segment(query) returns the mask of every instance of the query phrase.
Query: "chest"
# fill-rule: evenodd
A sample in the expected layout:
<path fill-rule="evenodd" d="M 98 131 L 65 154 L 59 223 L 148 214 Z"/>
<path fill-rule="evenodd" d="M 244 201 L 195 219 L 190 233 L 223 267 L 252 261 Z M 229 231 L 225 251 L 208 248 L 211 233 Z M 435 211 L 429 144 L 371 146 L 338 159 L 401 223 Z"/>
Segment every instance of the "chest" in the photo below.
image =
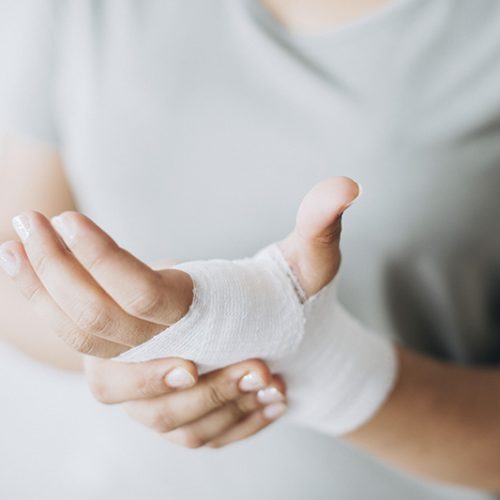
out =
<path fill-rule="evenodd" d="M 145 258 L 182 258 L 231 257 L 247 255 L 272 240 L 280 239 L 291 228 L 301 196 L 318 180 L 333 175 L 350 175 L 366 188 L 363 202 L 352 211 L 344 242 L 359 258 L 368 245 L 373 255 L 386 255 L 419 245 L 451 252 L 459 241 L 470 240 L 480 228 L 474 221 L 491 221 L 498 210 L 495 190 L 500 164 L 500 99 L 494 89 L 500 87 L 500 70 L 487 63 L 488 56 L 468 54 L 467 72 L 460 61 L 448 58 L 438 39 L 418 47 L 403 44 L 393 55 L 392 64 L 382 71 L 379 63 L 387 57 L 388 39 L 338 51 L 329 61 L 297 46 L 284 46 L 252 25 L 242 32 L 222 5 L 212 16 L 200 40 L 196 17 L 182 8 L 140 27 L 134 18 L 122 20 L 118 27 L 109 20 L 105 31 L 90 39 L 85 23 L 71 35 L 70 52 L 62 54 L 59 101 L 61 127 L 67 168 L 82 210 L 100 221 L 121 243 Z M 173 24 L 186 22 L 183 30 Z"/>

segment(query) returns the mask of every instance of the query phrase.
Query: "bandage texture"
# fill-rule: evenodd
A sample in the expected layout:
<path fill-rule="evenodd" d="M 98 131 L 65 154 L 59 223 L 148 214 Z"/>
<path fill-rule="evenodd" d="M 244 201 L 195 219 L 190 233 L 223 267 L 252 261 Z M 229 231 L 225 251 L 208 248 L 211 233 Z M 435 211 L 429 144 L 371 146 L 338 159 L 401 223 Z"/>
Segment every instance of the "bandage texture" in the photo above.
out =
<path fill-rule="evenodd" d="M 233 261 L 219 260 L 187 262 L 174 267 L 190 274 L 194 284 L 193 302 L 187 314 L 179 321 L 147 342 L 124 353 L 118 358 L 124 361 L 143 361 L 166 356 L 175 356 L 197 361 L 202 372 L 254 357 L 275 361 L 295 352 L 303 337 L 305 319 L 303 306 L 289 276 L 289 270 L 278 248 L 273 245 L 253 258 Z"/>
<path fill-rule="evenodd" d="M 175 267 L 190 274 L 194 284 L 194 300 L 186 316 L 147 342 L 124 353 L 118 359 L 122 361 L 144 361 L 157 358 L 177 356 L 195 361 L 202 373 L 240 361 L 256 357 L 267 361 L 273 371 L 281 373 L 287 382 L 290 407 L 289 416 L 297 422 L 336 435 L 351 431 L 369 419 L 382 404 L 393 385 L 397 369 L 396 356 L 391 343 L 369 331 L 349 314 L 336 299 L 336 279 L 311 298 L 305 300 L 305 295 L 277 245 L 272 245 L 259 252 L 254 258 L 233 261 L 221 260 L 190 262 Z"/>

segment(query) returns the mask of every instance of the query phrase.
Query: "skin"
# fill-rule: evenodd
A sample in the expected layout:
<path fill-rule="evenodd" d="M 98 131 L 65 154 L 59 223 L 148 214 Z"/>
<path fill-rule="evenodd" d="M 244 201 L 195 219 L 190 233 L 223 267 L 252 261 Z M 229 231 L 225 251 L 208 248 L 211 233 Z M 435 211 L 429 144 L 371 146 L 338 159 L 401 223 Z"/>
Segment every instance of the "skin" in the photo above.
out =
<path fill-rule="evenodd" d="M 48 219 L 36 212 L 23 213 L 30 225 L 29 237 L 23 234 L 24 242 L 8 241 L 0 247 L 17 255 L 18 268 L 11 278 L 45 320 L 50 319 L 61 337 L 72 346 L 87 354 L 111 356 L 143 341 L 183 315 L 191 303 L 191 284 L 187 275 L 168 269 L 154 271 L 120 248 L 92 222 L 77 212 L 69 211 L 62 215 L 71 222 L 74 234 L 57 233 Z M 359 447 L 397 466 L 433 479 L 494 490 L 499 488 L 500 410 L 500 370 L 463 368 L 439 362 L 400 348 L 400 372 L 396 386 L 386 403 L 369 422 L 344 438 Z M 86 368 L 90 386 L 97 399 L 108 404 L 122 403 L 132 417 L 176 443 L 189 447 L 222 446 L 251 435 L 269 425 L 258 391 L 243 392 L 239 383 L 247 373 L 254 373 L 262 382 L 259 387 L 274 386 L 281 395 L 270 405 L 284 405 L 285 385 L 279 377 L 271 375 L 263 362 L 252 360 L 203 376 L 196 385 L 196 368 L 188 361 L 171 359 L 129 365 L 87 357 Z M 358 194 L 358 186 L 348 178 L 333 178 L 320 183 L 307 194 L 298 211 L 296 227 L 281 244 L 281 249 L 308 294 L 313 294 L 334 277 L 340 266 L 341 215 Z M 193 377 L 184 389 L 169 387 L 165 379 L 174 367 L 183 367 Z M 83 311 L 89 305 L 99 304 L 100 310 Z"/>
<path fill-rule="evenodd" d="M 0 137 L 0 242 L 16 237 L 11 225 L 11 217 L 28 208 L 32 208 L 52 216 L 62 211 L 75 209 L 75 203 L 64 174 L 62 163 L 56 151 L 48 147 L 12 137 Z M 45 362 L 63 369 L 82 370 L 82 357 L 70 348 L 51 331 L 50 327 L 39 321 L 35 313 L 20 294 L 12 294 L 12 284 L 6 275 L 0 272 L 0 337 L 38 361 Z"/>
<path fill-rule="evenodd" d="M 396 386 L 384 405 L 370 421 L 344 438 L 367 452 L 416 474 L 442 481 L 490 490 L 500 490 L 500 370 L 457 367 L 399 348 L 400 369 Z M 111 404 L 125 402 L 130 414 L 180 444 L 195 447 L 204 443 L 221 446 L 247 436 L 266 425 L 256 421 L 264 415 L 255 411 L 256 393 L 244 394 L 239 385 L 244 374 L 256 372 L 266 386 L 274 384 L 284 395 L 285 389 L 278 377 L 273 378 L 263 363 L 255 359 L 200 378 L 197 384 L 189 388 L 172 390 L 166 383 L 166 375 L 175 367 L 182 367 L 196 380 L 195 368 L 186 360 L 162 360 L 131 366 L 87 357 L 86 368 L 90 384 L 97 398 Z M 344 207 L 321 202 L 323 189 L 330 201 L 334 196 L 327 184 L 309 195 L 300 210 L 296 228 L 283 243 L 282 249 L 306 289 L 311 290 L 331 280 L 340 265 L 338 216 Z M 5 221 L 13 214 L 30 207 L 50 215 L 73 208 L 57 154 L 22 145 L 15 154 L 3 156 L 0 166 L 0 174 L 11 182 L 0 182 L 0 186 L 9 186 L 9 192 L 1 193 L 11 200 L 2 207 L 0 233 L 6 240 L 12 234 Z M 339 7 L 350 10 L 347 2 L 292 0 L 264 0 L 265 4 L 284 25 L 299 31 L 317 31 L 339 25 L 386 3 L 352 1 L 350 14 L 340 15 Z M 48 328 L 37 338 L 21 341 L 34 324 L 31 304 L 15 301 L 4 279 L 0 286 L 3 308 L 1 333 L 15 327 L 20 315 L 23 322 L 10 337 L 19 347 L 32 351 L 40 359 L 54 358 L 42 345 L 50 338 Z M 34 248 L 26 249 L 19 242 L 9 242 L 6 247 L 19 253 L 20 272 L 24 277 L 31 276 L 32 286 L 41 288 L 30 258 L 37 253 Z M 34 218 L 34 226 L 46 240 L 44 249 L 62 254 L 48 220 L 30 211 L 28 216 Z M 130 343 L 131 337 L 114 338 L 111 331 L 85 332 L 94 338 L 93 343 L 79 343 L 80 348 L 115 348 L 105 342 Z M 126 308 L 112 317 L 132 316 L 131 331 L 143 320 L 145 337 L 154 331 L 150 320 L 137 317 Z M 35 189 L 21 194 L 27 187 L 20 182 L 22 178 L 36 179 L 39 163 L 46 163 Z M 55 364 L 76 366 L 66 360 L 74 358 L 60 345 Z M 71 333 L 71 339 L 82 337 L 80 329 Z M 57 274 L 57 265 L 51 269 Z"/>
<path fill-rule="evenodd" d="M 218 371 L 217 376 L 212 374 L 198 378 L 196 367 L 189 360 L 167 359 L 138 364 L 126 364 L 100 360 L 78 353 L 70 345 L 86 352 L 91 344 L 85 341 L 86 336 L 73 335 L 75 327 L 63 328 L 70 323 L 45 293 L 38 294 L 29 281 L 29 273 L 23 275 L 24 293 L 32 298 L 27 301 L 21 294 L 13 293 L 11 280 L 7 274 L 0 273 L 0 338 L 37 360 L 66 370 L 80 370 L 84 369 L 91 389 L 97 399 L 108 404 L 123 404 L 125 410 L 138 420 L 154 428 L 154 417 L 165 413 L 163 407 L 171 407 L 169 396 L 175 391 L 184 391 L 193 404 L 176 405 L 170 415 L 170 420 L 176 423 L 176 434 L 162 433 L 166 438 L 185 446 L 200 445 L 200 435 L 209 446 L 221 446 L 248 436 L 264 428 L 281 415 L 286 410 L 286 387 L 279 376 L 272 376 L 266 364 L 258 360 L 250 360 Z M 0 142 L 0 241 L 11 240 L 16 236 L 10 221 L 13 215 L 29 206 L 50 216 L 76 208 L 59 156 L 56 151 L 43 145 L 12 137 L 1 137 Z M 167 376 L 176 368 L 182 368 L 190 375 L 183 384 L 172 385 Z M 52 247 L 61 250 L 61 242 L 46 218 L 40 215 L 39 221 L 52 236 Z M 205 401 L 205 413 L 216 413 L 219 418 L 209 420 L 209 429 L 196 404 Z M 254 374 L 259 384 L 255 384 L 250 392 L 240 381 L 250 373 Z M 27 258 L 24 247 L 18 242 L 7 243 L 20 253 L 20 264 Z M 100 355 L 114 355 L 128 347 L 115 343 L 114 350 L 100 351 Z M 93 349 L 110 347 L 111 342 L 98 338 Z M 150 335 L 152 331 L 149 322 L 143 321 L 148 331 L 141 335 Z M 196 382 L 201 391 L 188 392 Z M 70 264 L 68 272 L 78 272 Z M 61 284 L 56 280 L 51 281 L 56 288 Z M 61 335 L 55 335 L 54 325 Z M 270 393 L 265 388 L 276 388 Z M 81 286 L 88 287 L 88 280 Z"/>
<path fill-rule="evenodd" d="M 307 34 L 312 34 L 336 29 L 354 21 L 390 4 L 392 0 L 277 0 L 261 0 L 261 2 L 280 23 L 290 30 Z"/>
<path fill-rule="evenodd" d="M 0 260 L 9 263 L 5 269 L 32 307 L 69 346 L 82 354 L 106 358 L 113 357 L 148 340 L 184 316 L 192 303 L 192 282 L 188 274 L 174 269 L 154 270 L 118 246 L 110 237 L 88 218 L 74 211 L 66 211 L 50 221 L 39 212 L 29 211 L 14 218 L 14 226 L 22 242 L 9 240 L 0 246 Z M 285 385 L 279 377 L 272 377 L 263 363 L 256 360 L 207 375 L 194 387 L 180 394 L 165 391 L 169 372 L 162 368 L 160 375 L 164 382 L 159 385 L 165 394 L 161 396 L 156 392 L 144 398 L 145 377 L 133 363 L 127 367 L 140 378 L 134 384 L 141 389 L 125 397 L 113 393 L 102 381 L 121 385 L 127 383 L 124 376 L 112 375 L 113 370 L 123 370 L 125 365 L 109 362 L 108 366 L 87 360 L 86 365 L 90 386 L 100 401 L 112 403 L 121 403 L 133 398 L 125 407 L 132 417 L 177 442 L 201 445 L 219 446 L 254 434 L 285 411 Z M 296 228 L 282 244 L 283 253 L 300 277 L 305 277 L 302 284 L 307 295 L 315 293 L 335 275 L 338 265 L 321 274 L 311 274 L 307 266 L 320 264 L 318 259 L 339 262 L 340 215 L 359 194 L 358 184 L 347 178 L 333 178 L 319 185 L 306 197 L 299 211 Z M 178 367 L 191 375 L 189 382 L 175 388 L 185 389 L 195 382 L 196 372 L 193 364 L 187 365 L 179 361 Z M 261 382 L 253 389 L 256 394 L 242 394 L 247 388 L 241 383 L 249 373 Z M 317 239 L 335 243 L 334 247 L 316 247 L 313 242 Z M 108 375 L 98 374 L 100 370 L 108 370 Z"/>

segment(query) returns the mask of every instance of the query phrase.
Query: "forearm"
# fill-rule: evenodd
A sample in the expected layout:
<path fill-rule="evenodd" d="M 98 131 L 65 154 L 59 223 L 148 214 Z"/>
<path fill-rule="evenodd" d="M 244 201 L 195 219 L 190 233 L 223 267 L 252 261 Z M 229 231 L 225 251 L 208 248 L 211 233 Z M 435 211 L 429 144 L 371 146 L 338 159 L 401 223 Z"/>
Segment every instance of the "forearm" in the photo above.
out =
<path fill-rule="evenodd" d="M 38 143 L 27 142 L 23 139 L 0 135 L 0 243 L 16 237 L 11 225 L 12 217 L 27 208 L 35 208 L 49 215 L 54 215 L 63 211 L 74 208 L 74 201 L 66 179 L 62 163 L 57 151 Z M 79 369 L 81 365 L 80 355 L 68 348 L 37 316 L 33 308 L 12 285 L 9 279 L 4 273 L 0 273 L 0 340 L 5 340 L 35 359 L 66 369 Z"/>
<path fill-rule="evenodd" d="M 493 491 L 500 490 L 500 369 L 467 368 L 443 363 L 401 348 L 399 352 L 400 358 L 400 374 L 395 387 L 385 404 L 368 423 L 346 436 L 348 441 L 374 455 L 399 467 L 432 479 Z"/>

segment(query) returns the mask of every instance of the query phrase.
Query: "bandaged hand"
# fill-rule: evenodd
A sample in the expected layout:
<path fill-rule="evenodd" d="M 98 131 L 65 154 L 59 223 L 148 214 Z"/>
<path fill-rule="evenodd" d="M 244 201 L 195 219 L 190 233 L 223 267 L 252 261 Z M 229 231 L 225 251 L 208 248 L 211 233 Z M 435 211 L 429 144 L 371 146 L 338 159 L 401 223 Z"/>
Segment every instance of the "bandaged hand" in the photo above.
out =
<path fill-rule="evenodd" d="M 270 362 L 273 369 L 279 369 L 287 381 L 292 415 L 296 420 L 334 434 L 346 433 L 362 424 L 380 407 L 392 386 L 396 371 L 395 352 L 389 343 L 368 332 L 345 311 L 336 299 L 334 278 L 340 265 L 340 215 L 358 195 L 358 186 L 347 178 L 334 178 L 319 184 L 307 195 L 299 210 L 296 228 L 282 243 L 268 247 L 251 259 L 236 261 L 212 261 L 188 263 L 161 271 L 154 271 L 117 246 L 109 237 L 89 220 L 77 213 L 64 213 L 52 222 L 70 251 L 59 241 L 51 224 L 41 214 L 29 213 L 16 219 L 16 227 L 24 245 L 8 243 L 21 264 L 14 278 L 31 301 L 47 315 L 48 307 L 56 330 L 73 346 L 82 352 L 107 357 L 120 354 L 123 361 L 141 361 L 168 356 L 176 356 L 193 360 L 205 371 L 248 358 L 259 357 Z"/>

